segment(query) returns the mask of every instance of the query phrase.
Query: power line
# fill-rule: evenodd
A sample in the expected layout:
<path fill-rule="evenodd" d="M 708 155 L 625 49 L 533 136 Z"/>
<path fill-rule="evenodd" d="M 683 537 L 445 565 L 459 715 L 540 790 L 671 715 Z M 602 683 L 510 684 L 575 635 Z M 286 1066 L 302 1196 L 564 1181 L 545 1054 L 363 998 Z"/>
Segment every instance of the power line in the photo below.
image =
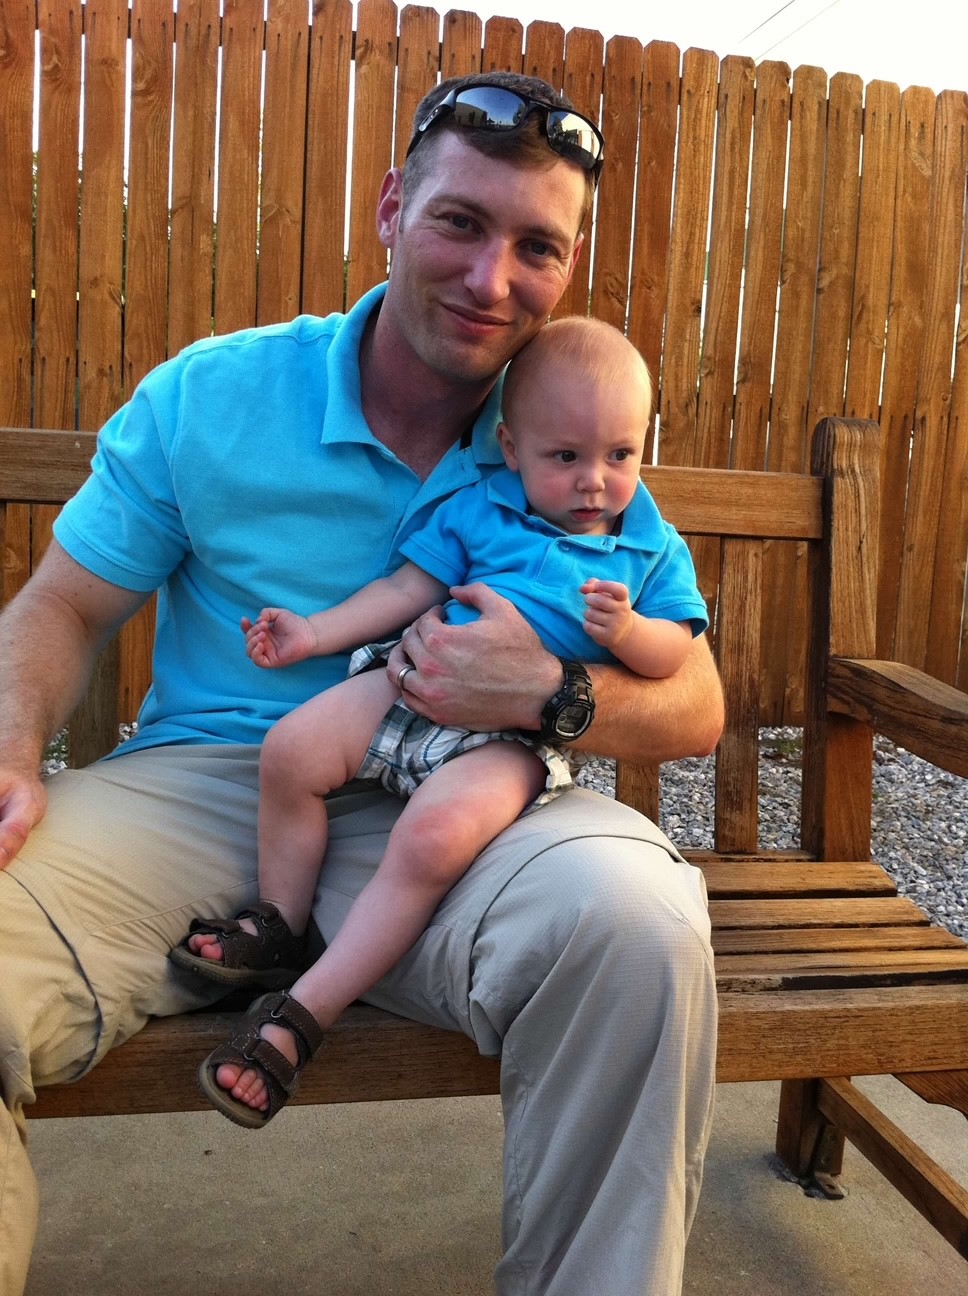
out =
<path fill-rule="evenodd" d="M 832 0 L 832 2 L 814 14 L 798 27 L 787 33 L 755 57 L 754 61 L 758 62 L 775 49 L 786 40 L 797 34 L 815 21 L 821 16 L 839 4 L 842 0 Z"/>
<path fill-rule="evenodd" d="M 743 37 L 740 43 L 745 42 L 753 35 L 771 22 L 787 9 L 797 2 L 797 0 L 786 0 L 788 1 L 767 18 L 761 22 Z"/>

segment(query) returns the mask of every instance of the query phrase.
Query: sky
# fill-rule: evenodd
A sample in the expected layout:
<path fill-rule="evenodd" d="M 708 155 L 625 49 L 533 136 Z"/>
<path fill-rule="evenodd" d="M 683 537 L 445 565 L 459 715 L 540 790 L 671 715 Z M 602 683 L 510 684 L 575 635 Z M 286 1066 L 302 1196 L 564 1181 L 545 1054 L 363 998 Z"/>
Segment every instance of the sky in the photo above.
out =
<path fill-rule="evenodd" d="M 897 82 L 903 90 L 911 85 L 926 85 L 937 93 L 944 89 L 968 90 L 968 4 L 963 0 L 915 0 L 903 5 L 897 0 L 676 0 L 671 4 L 652 5 L 645 0 L 507 0 L 427 0 L 442 13 L 452 8 L 472 10 L 485 19 L 494 15 L 515 16 L 526 25 L 536 19 L 558 22 L 566 31 L 576 26 L 593 27 L 608 39 L 615 34 L 633 36 L 645 42 L 653 39 L 670 40 L 684 50 L 692 46 L 714 50 L 718 55 L 743 54 L 759 62 L 767 58 L 786 62 L 794 69 L 804 63 L 820 66 L 829 73 L 850 72 L 860 75 L 865 82 L 876 79 Z"/>

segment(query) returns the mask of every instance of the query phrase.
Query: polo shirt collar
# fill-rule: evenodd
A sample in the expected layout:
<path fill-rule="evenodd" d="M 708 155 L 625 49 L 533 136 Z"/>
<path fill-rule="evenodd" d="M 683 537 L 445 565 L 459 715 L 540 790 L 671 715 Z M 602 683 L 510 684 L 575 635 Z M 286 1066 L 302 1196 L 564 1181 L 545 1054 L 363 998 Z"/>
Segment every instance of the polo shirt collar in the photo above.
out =
<path fill-rule="evenodd" d="M 569 538 L 578 543 L 609 552 L 619 547 L 650 553 L 658 553 L 664 545 L 661 516 L 653 499 L 641 482 L 623 514 L 623 525 L 620 533 L 605 535 L 574 535 Z M 531 511 L 519 474 L 505 468 L 488 478 L 486 488 L 490 501 L 529 518 L 532 525 L 548 534 L 564 536 L 568 534 Z"/>
<path fill-rule="evenodd" d="M 380 306 L 387 291 L 387 283 L 382 283 L 367 292 L 342 318 L 336 328 L 326 359 L 328 392 L 321 437 L 321 444 L 356 442 L 372 445 L 383 451 L 384 447 L 374 436 L 362 414 L 359 353 L 364 333 L 371 314 Z M 471 430 L 470 445 L 460 443 L 449 450 L 432 476 L 448 461 L 456 457 L 463 461 L 458 473 L 464 481 L 477 480 L 482 476 L 478 468 L 504 462 L 496 436 L 496 428 L 500 415 L 502 377 L 489 395 Z"/>

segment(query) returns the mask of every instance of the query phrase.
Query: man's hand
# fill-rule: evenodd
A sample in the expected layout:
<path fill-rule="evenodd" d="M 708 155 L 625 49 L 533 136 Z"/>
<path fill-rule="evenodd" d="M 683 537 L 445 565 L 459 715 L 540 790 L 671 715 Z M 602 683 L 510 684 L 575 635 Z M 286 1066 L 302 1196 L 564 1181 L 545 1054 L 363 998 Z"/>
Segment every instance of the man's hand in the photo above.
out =
<path fill-rule="evenodd" d="M 258 666 L 267 669 L 287 666 L 303 660 L 317 652 L 316 635 L 308 619 L 283 609 L 275 608 L 264 608 L 254 622 L 244 616 L 241 620 L 241 628 L 245 635 L 247 656 Z"/>
<path fill-rule="evenodd" d="M 26 840 L 31 830 L 45 815 L 47 803 L 46 792 L 39 775 L 29 777 L 12 769 L 0 768 L 0 869 L 5 868 L 16 856 Z"/>
<path fill-rule="evenodd" d="M 585 631 L 593 641 L 613 651 L 632 632 L 634 617 L 627 588 L 619 582 L 589 579 L 580 588 L 580 593 L 584 596 L 586 606 L 584 622 Z"/>
<path fill-rule="evenodd" d="M 395 685 L 402 667 L 412 663 L 414 670 L 406 674 L 403 686 L 404 699 L 413 710 L 437 723 L 481 731 L 515 728 L 537 730 L 544 704 L 562 684 L 561 662 L 543 648 L 537 636 L 509 601 L 480 583 L 451 589 L 453 598 L 480 611 L 479 620 L 462 626 L 445 625 L 439 608 L 431 609 L 410 626 L 388 660 L 387 676 Z"/>

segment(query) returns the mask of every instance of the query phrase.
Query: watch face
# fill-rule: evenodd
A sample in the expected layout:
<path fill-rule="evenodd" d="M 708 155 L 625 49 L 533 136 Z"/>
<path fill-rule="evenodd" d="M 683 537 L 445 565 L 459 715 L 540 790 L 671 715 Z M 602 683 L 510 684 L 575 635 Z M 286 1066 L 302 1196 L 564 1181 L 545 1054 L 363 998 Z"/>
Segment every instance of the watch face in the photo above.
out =
<path fill-rule="evenodd" d="M 555 727 L 559 736 L 563 739 L 569 740 L 580 736 L 587 728 L 591 717 L 588 706 L 583 704 L 571 704 L 562 708 L 557 717 Z"/>

